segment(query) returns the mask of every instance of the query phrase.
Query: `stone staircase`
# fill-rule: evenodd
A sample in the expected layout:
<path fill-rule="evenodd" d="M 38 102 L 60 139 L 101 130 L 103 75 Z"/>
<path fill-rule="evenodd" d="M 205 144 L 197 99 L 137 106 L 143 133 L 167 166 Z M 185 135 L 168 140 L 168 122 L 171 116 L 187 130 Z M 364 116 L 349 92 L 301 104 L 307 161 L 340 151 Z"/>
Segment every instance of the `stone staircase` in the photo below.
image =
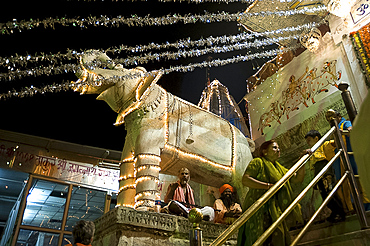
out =
<path fill-rule="evenodd" d="M 317 223 L 310 226 L 305 234 L 298 244 L 300 246 L 318 246 L 316 245 L 325 246 L 370 246 L 370 228 L 361 230 L 360 224 L 357 215 L 347 216 L 346 221 L 333 224 L 326 221 L 321 223 Z M 302 230 L 300 229 L 296 230 L 290 232 L 293 238 Z M 370 211 L 366 212 L 367 220 L 370 226 Z"/>

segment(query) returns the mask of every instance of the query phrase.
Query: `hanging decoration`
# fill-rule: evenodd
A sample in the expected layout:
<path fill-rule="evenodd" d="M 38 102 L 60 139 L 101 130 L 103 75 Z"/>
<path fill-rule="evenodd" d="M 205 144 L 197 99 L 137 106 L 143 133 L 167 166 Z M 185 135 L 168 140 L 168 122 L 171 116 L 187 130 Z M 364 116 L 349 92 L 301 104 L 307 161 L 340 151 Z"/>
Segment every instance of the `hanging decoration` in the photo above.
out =
<path fill-rule="evenodd" d="M 319 48 L 321 37 L 322 36 L 320 30 L 317 28 L 315 27 L 311 29 L 311 30 L 303 32 L 301 35 L 299 41 L 300 39 L 301 44 L 311 52 L 314 52 Z"/>
<path fill-rule="evenodd" d="M 305 25 L 292 26 L 280 29 L 258 33 L 259 32 L 251 33 L 243 33 L 235 35 L 213 37 L 201 38 L 197 40 L 191 40 L 190 37 L 170 43 L 169 41 L 161 44 L 153 43 L 146 45 L 129 46 L 125 45 L 121 45 L 117 47 L 112 47 L 100 51 L 107 53 L 119 54 L 122 52 L 127 52 L 136 53 L 154 50 L 166 49 L 170 48 L 181 49 L 193 47 L 210 46 L 217 44 L 237 43 L 249 39 L 254 39 L 258 37 L 272 36 L 278 39 L 276 40 L 270 40 L 273 42 L 281 40 L 284 33 L 289 33 L 320 26 L 324 21 L 323 19 L 322 22 L 303 24 Z M 0 66 L 5 66 L 9 69 L 7 70 L 14 71 L 16 66 L 25 67 L 32 63 L 34 63 L 46 61 L 50 63 L 57 64 L 63 61 L 75 61 L 76 58 L 83 53 L 83 50 L 73 50 L 67 49 L 67 53 L 60 53 L 62 52 L 46 54 L 42 52 L 34 54 L 21 55 L 17 54 L 9 57 L 0 57 Z M 260 42 L 270 42 L 268 41 L 260 40 Z M 187 55 L 186 51 L 182 51 Z"/>
<path fill-rule="evenodd" d="M 279 49 L 273 49 L 275 50 L 270 50 L 260 53 L 256 53 L 244 56 L 240 55 L 231 58 L 225 59 L 216 59 L 208 62 L 204 61 L 200 63 L 195 63 L 183 66 L 183 65 L 176 66 L 165 69 L 159 70 L 165 74 L 173 72 L 188 72 L 192 71 L 196 68 L 212 67 L 219 66 L 223 66 L 234 63 L 269 57 L 275 56 L 283 50 Z M 55 92 L 66 91 L 76 86 L 76 84 L 71 84 L 70 81 L 61 84 L 57 84 L 49 85 L 39 88 L 32 86 L 24 88 L 20 91 L 15 90 L 0 94 L 0 99 L 7 99 L 13 97 L 18 97 L 33 96 L 38 93 L 43 94 L 47 92 Z M 135 74 L 130 74 L 125 76 L 112 78 L 108 81 L 97 81 L 107 83 L 116 82 L 119 80 L 132 79 Z M 297 47 L 291 47 L 284 50 L 294 49 Z M 73 72 L 72 70 L 69 72 Z"/>
<path fill-rule="evenodd" d="M 181 23 L 185 24 L 204 23 L 209 23 L 225 21 L 228 22 L 246 19 L 253 16 L 259 16 L 263 17 L 272 15 L 277 16 L 287 16 L 301 14 L 312 14 L 326 10 L 326 6 L 317 6 L 319 7 L 307 8 L 298 10 L 278 11 L 274 12 L 270 11 L 255 13 L 245 13 L 241 12 L 233 13 L 223 12 L 217 13 L 206 13 L 203 15 L 195 15 L 189 14 L 185 15 L 175 14 L 158 17 L 150 17 L 150 15 L 143 17 L 141 17 L 134 15 L 128 18 L 121 16 L 111 18 L 103 15 L 99 17 L 93 16 L 86 18 L 79 19 L 77 18 L 50 18 L 42 20 L 32 20 L 27 21 L 23 20 L 19 22 L 15 18 L 13 21 L 5 23 L 0 23 L 0 34 L 12 34 L 16 31 L 29 30 L 43 26 L 45 28 L 50 28 L 55 29 L 57 25 L 77 27 L 85 29 L 89 26 L 95 26 L 114 27 L 118 28 L 120 25 L 135 26 L 154 26 L 171 25 Z"/>
<path fill-rule="evenodd" d="M 248 49 L 254 47 L 260 47 L 274 44 L 280 40 L 295 39 L 299 37 L 293 36 L 289 36 L 287 37 L 270 38 L 261 40 L 256 40 L 252 43 L 245 42 L 227 46 L 215 46 L 211 48 L 199 49 L 194 49 L 186 51 L 184 50 L 180 50 L 176 52 L 151 53 L 138 56 L 129 57 L 124 59 L 115 59 L 114 62 L 121 64 L 125 66 L 142 64 L 146 64 L 150 61 L 157 61 L 161 59 L 171 60 L 175 60 L 179 58 L 197 57 L 211 53 L 217 54 L 218 53 L 225 53 L 240 50 Z M 53 65 L 31 68 L 25 70 L 15 69 L 9 66 L 10 70 L 8 73 L 0 73 L 0 81 L 11 81 L 16 79 L 20 79 L 31 76 L 47 75 L 47 76 L 77 71 L 78 67 L 76 64 L 63 64 L 59 66 Z"/>
<path fill-rule="evenodd" d="M 370 35 L 370 24 L 368 24 L 356 32 L 351 33 L 350 36 L 353 44 L 355 48 L 355 52 L 358 59 L 362 68 L 362 71 L 365 76 L 365 80 L 368 87 L 370 88 Z"/>
<path fill-rule="evenodd" d="M 327 5 L 327 9 L 330 13 L 339 17 L 343 17 L 347 16 L 350 12 L 351 7 L 353 6 L 356 1 L 354 0 L 327 0 L 323 3 Z"/>

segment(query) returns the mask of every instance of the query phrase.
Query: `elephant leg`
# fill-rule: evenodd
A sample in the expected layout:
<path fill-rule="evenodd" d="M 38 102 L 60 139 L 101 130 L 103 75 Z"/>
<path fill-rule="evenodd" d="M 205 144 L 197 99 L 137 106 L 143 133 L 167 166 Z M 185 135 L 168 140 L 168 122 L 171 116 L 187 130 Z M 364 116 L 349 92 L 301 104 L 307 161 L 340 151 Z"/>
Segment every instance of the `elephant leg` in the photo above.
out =
<path fill-rule="evenodd" d="M 135 180 L 135 158 L 132 152 L 132 148 L 130 143 L 126 139 L 124 149 L 122 153 L 120 169 L 119 188 L 119 192 L 117 198 L 117 205 L 121 206 L 130 207 L 134 208 L 135 200 L 136 189 Z"/>
<path fill-rule="evenodd" d="M 138 210 L 142 210 L 146 211 L 154 207 L 155 203 L 159 196 L 158 188 L 159 180 L 160 163 L 161 159 L 159 155 L 153 154 L 137 154 L 136 157 L 135 170 L 136 168 L 136 184 L 135 207 Z"/>

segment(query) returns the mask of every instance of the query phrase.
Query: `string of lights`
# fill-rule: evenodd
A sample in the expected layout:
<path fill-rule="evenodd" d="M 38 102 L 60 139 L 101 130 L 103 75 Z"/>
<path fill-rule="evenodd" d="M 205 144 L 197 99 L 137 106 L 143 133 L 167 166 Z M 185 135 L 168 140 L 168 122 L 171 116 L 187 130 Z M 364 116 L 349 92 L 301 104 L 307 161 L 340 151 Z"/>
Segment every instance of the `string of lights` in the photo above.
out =
<path fill-rule="evenodd" d="M 37 19 L 28 21 L 24 20 L 19 21 L 15 20 L 5 23 L 0 23 L 0 34 L 12 34 L 16 31 L 29 30 L 43 26 L 45 28 L 50 28 L 54 29 L 58 26 L 68 26 L 77 27 L 85 29 L 89 26 L 94 26 L 115 27 L 117 28 L 122 25 L 126 25 L 130 27 L 135 26 L 154 26 L 171 25 L 179 23 L 188 24 L 201 23 L 226 22 L 241 20 L 256 16 L 263 17 L 274 15 L 279 16 L 289 16 L 299 14 L 313 14 L 319 12 L 326 11 L 326 6 L 322 5 L 317 7 L 306 8 L 295 10 L 254 12 L 256 13 L 245 12 L 229 13 L 224 11 L 217 13 L 193 14 L 179 15 L 181 14 L 175 14 L 158 17 L 151 17 L 148 15 L 141 17 L 136 15 L 126 18 L 122 16 L 110 17 L 103 15 L 99 17 L 95 16 L 90 16 L 86 18 L 55 18 L 51 17 L 41 20 Z"/>

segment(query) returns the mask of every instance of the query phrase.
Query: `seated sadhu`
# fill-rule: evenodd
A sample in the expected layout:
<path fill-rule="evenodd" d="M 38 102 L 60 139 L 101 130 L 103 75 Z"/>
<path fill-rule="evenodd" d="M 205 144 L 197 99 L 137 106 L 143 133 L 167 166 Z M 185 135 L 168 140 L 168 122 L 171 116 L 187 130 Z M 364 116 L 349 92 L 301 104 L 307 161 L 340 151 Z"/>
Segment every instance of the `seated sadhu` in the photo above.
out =
<path fill-rule="evenodd" d="M 171 183 L 168 187 L 166 195 L 163 202 L 168 203 L 167 209 L 170 211 L 168 212 L 187 217 L 187 215 L 191 208 L 197 207 L 199 208 L 200 206 L 195 205 L 194 193 L 193 190 L 189 184 L 190 178 L 190 171 L 184 167 L 179 170 L 178 176 L 179 180 L 175 183 Z M 202 207 L 201 210 L 203 214 L 205 220 L 213 221 L 214 217 L 214 210 L 210 207 Z"/>
<path fill-rule="evenodd" d="M 192 207 L 191 205 L 195 205 L 193 190 L 189 184 L 190 178 L 190 173 L 188 169 L 186 168 L 181 168 L 178 175 L 179 180 L 177 182 L 169 184 L 166 195 L 163 202 L 168 203 L 172 200 L 175 200 L 180 202 L 189 208 L 193 208 Z"/>
<path fill-rule="evenodd" d="M 223 184 L 219 189 L 221 196 L 221 197 L 214 202 L 215 218 L 214 222 L 217 223 L 228 224 L 232 224 L 242 213 L 242 209 L 240 205 L 236 200 L 236 196 L 234 192 L 234 188 L 231 185 L 227 184 Z"/>

